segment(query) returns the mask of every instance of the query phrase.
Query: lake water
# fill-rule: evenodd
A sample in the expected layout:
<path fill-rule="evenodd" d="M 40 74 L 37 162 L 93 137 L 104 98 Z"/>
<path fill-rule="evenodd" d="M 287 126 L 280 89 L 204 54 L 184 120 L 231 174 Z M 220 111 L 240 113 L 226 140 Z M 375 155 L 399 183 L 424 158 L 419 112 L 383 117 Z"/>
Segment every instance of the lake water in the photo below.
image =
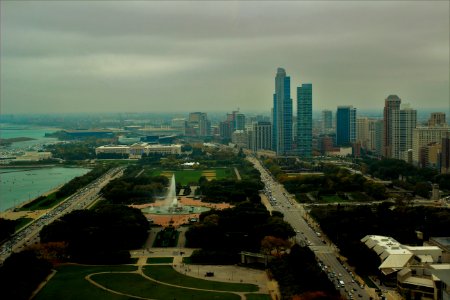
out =
<path fill-rule="evenodd" d="M 12 145 L 5 148 L 6 149 L 25 149 L 33 146 L 42 145 L 48 143 L 52 143 L 58 140 L 55 138 L 51 138 L 45 137 L 45 133 L 52 133 L 61 129 L 56 128 L 44 127 L 39 127 L 23 125 L 8 124 L 2 123 L 0 126 L 0 138 L 5 139 L 23 137 L 33 138 L 34 140 L 19 142 L 12 143 Z"/>
<path fill-rule="evenodd" d="M 81 168 L 74 168 L 54 167 L 52 168 L 4 168 L 0 169 L 0 211 L 4 211 L 18 205 L 23 202 L 33 199 L 69 181 L 75 177 L 83 175 L 91 169 Z"/>

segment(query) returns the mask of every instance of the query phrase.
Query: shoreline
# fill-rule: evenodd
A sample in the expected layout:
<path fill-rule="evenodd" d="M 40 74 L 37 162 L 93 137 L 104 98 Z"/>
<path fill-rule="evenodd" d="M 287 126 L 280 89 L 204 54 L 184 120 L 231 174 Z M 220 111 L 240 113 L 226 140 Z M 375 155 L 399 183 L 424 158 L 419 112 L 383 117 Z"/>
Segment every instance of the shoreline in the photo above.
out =
<path fill-rule="evenodd" d="M 11 215 L 11 217 L 15 217 L 13 216 L 16 215 L 31 213 L 34 212 L 36 213 L 41 212 L 45 212 L 46 210 L 24 211 L 16 211 L 14 210 L 19 209 L 28 204 L 34 201 L 40 197 L 44 196 L 44 197 L 49 195 L 59 190 L 64 184 L 62 184 L 58 186 L 46 192 L 45 192 L 38 196 L 32 199 L 27 200 L 17 205 L 0 212 L 0 217 L 5 218 L 6 215 Z M 12 218 L 8 218 L 6 219 L 10 219 Z"/>

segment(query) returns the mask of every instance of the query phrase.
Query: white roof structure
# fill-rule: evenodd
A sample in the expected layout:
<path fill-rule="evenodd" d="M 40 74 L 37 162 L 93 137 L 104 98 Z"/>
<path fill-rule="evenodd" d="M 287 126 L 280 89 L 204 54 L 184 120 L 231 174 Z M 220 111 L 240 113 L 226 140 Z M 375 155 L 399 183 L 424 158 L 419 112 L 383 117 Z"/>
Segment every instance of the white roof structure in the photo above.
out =
<path fill-rule="evenodd" d="M 369 248 L 376 252 L 382 262 L 379 268 L 385 275 L 388 275 L 404 268 L 415 255 L 422 263 L 431 263 L 437 261 L 438 257 L 442 255 L 442 251 L 439 247 L 431 246 L 406 246 L 401 244 L 391 237 L 373 235 L 369 235 L 360 240 Z"/>

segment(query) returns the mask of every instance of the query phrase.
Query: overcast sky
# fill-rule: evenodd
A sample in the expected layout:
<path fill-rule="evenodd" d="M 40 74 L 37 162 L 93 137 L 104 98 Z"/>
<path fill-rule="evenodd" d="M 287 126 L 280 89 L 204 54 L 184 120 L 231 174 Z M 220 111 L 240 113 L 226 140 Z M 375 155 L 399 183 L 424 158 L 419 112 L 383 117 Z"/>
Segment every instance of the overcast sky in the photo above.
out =
<path fill-rule="evenodd" d="M 313 110 L 334 109 L 339 105 L 353 105 L 359 109 L 382 108 L 388 94 L 395 94 L 415 108 L 441 108 L 449 110 L 449 35 L 449 1 L 312 1 L 273 1 L 207 2 L 101 1 L 97 2 L 83 1 L 1 1 L 1 113 L 84 112 L 111 112 L 230 111 L 239 107 L 242 111 L 271 111 L 276 67 L 284 67 L 291 78 L 291 96 L 296 102 L 296 86 L 302 83 L 313 83 Z"/>

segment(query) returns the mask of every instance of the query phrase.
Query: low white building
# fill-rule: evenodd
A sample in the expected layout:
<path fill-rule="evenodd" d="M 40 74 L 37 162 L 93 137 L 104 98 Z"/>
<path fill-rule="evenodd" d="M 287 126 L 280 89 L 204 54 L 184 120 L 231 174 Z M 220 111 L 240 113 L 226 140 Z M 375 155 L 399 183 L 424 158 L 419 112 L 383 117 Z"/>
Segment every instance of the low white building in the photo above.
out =
<path fill-rule="evenodd" d="M 165 155 L 172 154 L 181 154 L 181 145 L 166 145 L 156 144 L 140 143 L 136 143 L 130 146 L 124 145 L 111 145 L 101 146 L 96 148 L 96 154 L 104 153 L 113 154 L 128 154 L 130 158 L 137 158 L 135 159 L 141 158 L 143 154 L 161 154 Z"/>

